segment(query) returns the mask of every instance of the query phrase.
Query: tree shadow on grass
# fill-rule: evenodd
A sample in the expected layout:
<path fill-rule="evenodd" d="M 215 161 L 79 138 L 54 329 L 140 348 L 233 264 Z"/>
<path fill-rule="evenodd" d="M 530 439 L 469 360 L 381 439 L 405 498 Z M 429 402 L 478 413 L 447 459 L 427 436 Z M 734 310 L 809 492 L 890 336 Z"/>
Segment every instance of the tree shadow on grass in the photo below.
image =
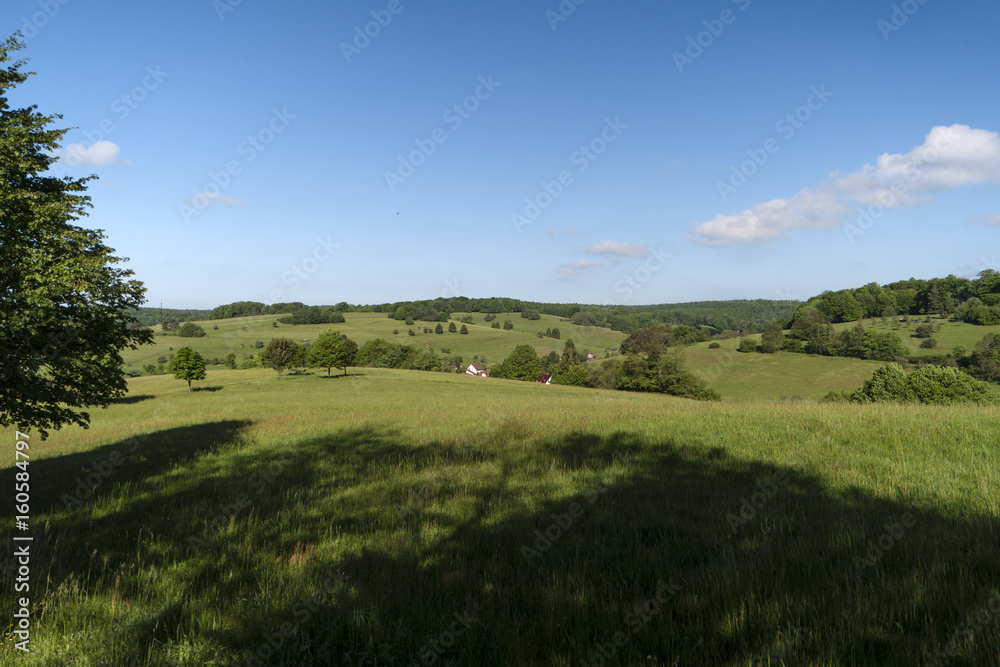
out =
<path fill-rule="evenodd" d="M 193 392 L 215 392 L 223 390 L 225 388 L 222 386 L 203 386 L 201 387 L 193 387 Z"/>
<path fill-rule="evenodd" d="M 606 437 L 577 433 L 536 443 L 517 460 L 511 452 L 529 434 L 510 429 L 498 438 L 483 434 L 489 458 L 469 462 L 446 442 L 408 442 L 398 433 L 357 428 L 273 450 L 235 449 L 217 466 L 186 465 L 186 475 L 131 498 L 127 505 L 94 521 L 103 549 L 126 554 L 163 570 L 177 570 L 169 598 L 182 603 L 127 631 L 136 665 L 149 647 L 184 638 L 250 664 L 460 664 L 465 665 L 600 664 L 649 665 L 849 664 L 909 665 L 926 663 L 958 636 L 962 664 L 993 664 L 1000 653 L 1000 605 L 969 640 L 963 630 L 968 616 L 990 609 L 990 595 L 1000 589 L 1000 523 L 993 517 L 966 515 L 915 498 L 887 500 L 858 489 L 832 489 L 811 472 L 732 458 L 724 449 L 621 433 Z M 551 471 L 569 472 L 579 483 L 570 495 L 546 487 Z M 142 526 L 158 536 L 154 545 L 136 552 L 135 533 Z M 88 552 L 88 536 L 71 531 L 62 548 Z M 195 621 L 212 611 L 229 622 L 208 627 Z M 90 585 L 106 594 L 114 579 L 110 572 Z M 79 559 L 66 573 L 83 577 Z"/>
<path fill-rule="evenodd" d="M 109 404 L 116 405 L 129 405 L 134 404 L 155 398 L 155 396 L 147 394 L 143 394 L 139 395 L 129 395 L 111 400 Z"/>

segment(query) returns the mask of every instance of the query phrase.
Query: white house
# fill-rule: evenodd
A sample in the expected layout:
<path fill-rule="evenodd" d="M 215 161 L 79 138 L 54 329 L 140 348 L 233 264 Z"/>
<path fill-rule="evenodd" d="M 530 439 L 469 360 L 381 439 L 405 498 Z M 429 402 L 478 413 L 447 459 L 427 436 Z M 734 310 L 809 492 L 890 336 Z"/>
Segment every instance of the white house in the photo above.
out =
<path fill-rule="evenodd" d="M 488 372 L 485 368 L 484 365 L 478 362 L 473 362 L 467 367 L 466 374 L 483 377 L 488 377 Z"/>

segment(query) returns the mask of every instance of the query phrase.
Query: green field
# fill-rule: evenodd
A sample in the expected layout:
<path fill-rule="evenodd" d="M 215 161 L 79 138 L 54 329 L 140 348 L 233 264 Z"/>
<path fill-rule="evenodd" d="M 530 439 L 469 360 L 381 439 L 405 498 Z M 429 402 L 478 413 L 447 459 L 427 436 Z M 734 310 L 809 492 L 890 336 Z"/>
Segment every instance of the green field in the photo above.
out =
<path fill-rule="evenodd" d="M 692 402 L 676 398 L 399 370 L 361 369 L 346 377 L 284 376 L 263 370 L 212 372 L 196 393 L 168 376 L 133 378 L 130 398 L 93 415 L 92 429 L 64 428 L 44 442 L 31 438 L 32 657 L 15 653 L 9 632 L 0 649 L 2 664 L 75 665 L 569 665 L 598 664 L 599 650 L 614 654 L 604 665 L 919 665 L 952 650 L 951 664 L 994 665 L 1000 657 L 1000 454 L 996 425 L 1000 408 Z M 14 595 L 7 594 L 0 611 L 12 619 Z M 14 432 L 0 435 L 13 447 Z"/>
<path fill-rule="evenodd" d="M 520 344 L 531 344 L 542 357 L 552 351 L 561 353 L 566 339 L 572 337 L 579 351 L 590 351 L 597 356 L 604 356 L 605 348 L 617 348 L 626 335 L 606 328 L 578 326 L 554 316 L 542 315 L 539 320 L 531 321 L 516 313 L 497 316 L 502 325 L 508 318 L 515 328 L 509 331 L 491 328 L 480 313 L 454 313 L 452 320 L 460 330 L 460 318 L 466 315 L 472 316 L 475 324 L 467 325 L 469 334 L 448 333 L 448 323 L 443 323 L 444 334 L 423 334 L 423 328 L 435 329 L 436 323 L 416 322 L 411 326 L 389 318 L 383 313 L 345 313 L 345 323 L 312 325 L 273 325 L 279 316 L 261 316 L 196 322 L 207 332 L 203 338 L 184 338 L 174 335 L 157 335 L 153 345 L 123 352 L 126 368 L 141 370 L 144 365 L 155 362 L 160 355 L 169 356 L 171 349 L 190 346 L 207 358 L 222 358 L 234 351 L 240 360 L 242 354 L 252 355 L 258 351 L 254 346 L 257 341 L 265 343 L 275 336 L 289 337 L 300 343 L 315 339 L 322 330 L 335 329 L 362 345 L 375 337 L 420 348 L 428 347 L 441 355 L 441 348 L 450 349 L 449 356 L 461 355 L 465 364 L 471 363 L 474 356 L 485 356 L 489 363 L 499 363 Z M 537 337 L 536 333 L 551 328 L 560 328 L 561 340 Z M 415 336 L 408 336 L 409 329 L 414 329 Z"/>

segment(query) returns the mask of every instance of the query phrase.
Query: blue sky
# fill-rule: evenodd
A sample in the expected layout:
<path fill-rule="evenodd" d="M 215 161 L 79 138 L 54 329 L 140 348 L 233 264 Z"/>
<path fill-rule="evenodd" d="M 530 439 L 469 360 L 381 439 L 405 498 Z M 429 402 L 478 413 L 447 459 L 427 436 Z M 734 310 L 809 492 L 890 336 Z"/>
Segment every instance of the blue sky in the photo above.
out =
<path fill-rule="evenodd" d="M 33 78 L 12 93 L 11 102 L 62 115 L 68 132 L 59 169 L 68 174 L 101 176 L 91 187 L 94 208 L 84 224 L 106 230 L 107 240 L 146 284 L 150 303 L 174 307 L 210 307 L 236 300 L 369 303 L 448 296 L 503 296 L 542 301 L 635 304 L 738 298 L 805 298 L 824 290 L 1000 268 L 1000 124 L 995 74 L 1000 7 L 991 3 L 771 2 L 745 0 L 684 3 L 551 0 L 503 3 L 409 0 L 302 2 L 207 0 L 162 3 L 7 0 L 2 23 L 25 34 Z"/>

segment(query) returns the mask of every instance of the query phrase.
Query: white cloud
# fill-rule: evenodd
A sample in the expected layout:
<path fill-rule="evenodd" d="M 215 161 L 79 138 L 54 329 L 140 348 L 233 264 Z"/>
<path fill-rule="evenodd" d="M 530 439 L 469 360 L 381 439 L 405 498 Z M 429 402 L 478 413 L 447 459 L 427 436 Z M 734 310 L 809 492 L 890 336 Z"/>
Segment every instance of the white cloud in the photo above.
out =
<path fill-rule="evenodd" d="M 984 224 L 990 226 L 1000 226 L 1000 215 L 994 214 L 984 216 L 983 221 Z"/>
<path fill-rule="evenodd" d="M 119 157 L 120 148 L 115 143 L 108 141 L 98 141 L 88 147 L 78 143 L 70 143 L 64 148 L 56 152 L 60 163 L 73 167 L 77 166 L 90 165 L 98 166 L 115 164 L 120 165 L 131 165 L 131 163 Z"/>
<path fill-rule="evenodd" d="M 576 275 L 581 270 L 600 267 L 604 265 L 599 263 L 587 260 L 569 260 L 558 269 L 557 273 L 564 276 L 571 276 Z"/>
<path fill-rule="evenodd" d="M 647 256 L 648 252 L 648 246 L 644 245 L 620 243 L 606 240 L 599 244 L 587 247 L 583 251 L 588 254 L 601 255 L 608 255 L 620 257 L 626 257 L 643 258 Z"/>
<path fill-rule="evenodd" d="M 199 208 L 203 208 L 212 203 L 219 203 L 229 205 L 244 205 L 243 201 L 218 193 L 201 193 L 185 201 L 186 204 Z"/>
<path fill-rule="evenodd" d="M 784 230 L 827 228 L 839 224 L 841 216 L 860 205 L 900 208 L 928 203 L 933 193 L 966 185 L 1000 182 L 1000 137 L 997 133 L 956 124 L 949 127 L 937 126 L 928 133 L 923 143 L 905 154 L 881 154 L 873 164 L 866 164 L 858 171 L 843 176 L 835 172 L 816 189 L 804 189 L 790 199 L 778 199 L 758 204 L 735 215 L 720 215 L 693 228 L 691 240 L 700 244 L 717 246 L 738 243 L 765 243 L 784 236 Z"/>

